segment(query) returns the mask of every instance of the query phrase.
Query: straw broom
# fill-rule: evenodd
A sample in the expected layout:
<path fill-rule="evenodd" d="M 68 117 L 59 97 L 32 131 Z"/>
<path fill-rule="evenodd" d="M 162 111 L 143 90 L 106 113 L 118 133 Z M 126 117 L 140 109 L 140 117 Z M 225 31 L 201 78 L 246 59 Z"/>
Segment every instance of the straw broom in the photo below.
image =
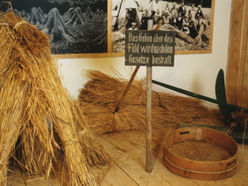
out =
<path fill-rule="evenodd" d="M 50 54 L 50 47 L 47 36 L 41 32 L 35 27 L 30 25 L 21 18 L 16 16 L 11 13 L 7 13 L 1 21 L 0 34 L 0 50 L 3 51 L 0 56 L 0 63 L 1 83 L 2 85 L 0 94 L 2 94 L 1 111 L 7 106 L 11 107 L 12 114 L 8 113 L 1 122 L 1 140 L 0 156 L 2 164 L 0 177 L 2 181 L 2 185 L 6 184 L 6 177 L 7 163 L 18 137 L 21 139 L 18 145 L 19 152 L 20 157 L 16 158 L 20 166 L 26 170 L 29 175 L 37 176 L 44 173 L 49 176 L 56 161 L 55 154 L 60 151 L 64 152 L 65 160 L 64 169 L 66 173 L 65 177 L 60 182 L 65 185 L 96 185 L 88 168 L 88 160 L 90 165 L 103 164 L 107 162 L 108 157 L 105 152 L 92 135 L 88 132 L 87 127 L 83 120 L 78 120 L 80 112 L 75 112 L 76 105 L 64 89 L 58 75 L 56 66 Z M 79 139 L 77 124 L 84 131 L 83 138 L 86 142 Z M 14 101 L 20 103 L 18 107 L 11 103 Z M 94 144 L 94 150 L 89 148 L 88 144 Z M 9 134 L 14 134 L 9 142 L 8 140 Z M 13 127 L 18 120 L 18 127 Z M 54 139 L 56 134 L 60 140 Z M 9 126 L 6 131 L 5 125 Z M 99 158 L 93 162 L 92 159 Z M 12 82 L 16 82 L 13 86 Z"/>
<path fill-rule="evenodd" d="M 81 90 L 79 97 L 81 109 L 86 117 L 92 131 L 96 134 L 102 134 L 112 132 L 134 130 L 144 130 L 146 121 L 146 102 L 145 97 L 146 93 L 144 89 L 144 81 L 142 80 L 133 82 L 127 94 L 122 101 L 119 110 L 113 114 L 116 104 L 121 96 L 128 82 L 125 80 L 118 78 L 114 78 L 99 71 L 94 71 L 90 70 L 86 73 L 89 80 Z M 152 96 L 152 120 L 154 129 L 163 126 L 175 128 L 184 123 L 192 123 L 212 125 L 222 125 L 221 118 L 217 110 L 210 110 L 202 105 L 200 101 L 192 98 L 178 96 L 166 93 L 157 92 L 153 91 Z"/>

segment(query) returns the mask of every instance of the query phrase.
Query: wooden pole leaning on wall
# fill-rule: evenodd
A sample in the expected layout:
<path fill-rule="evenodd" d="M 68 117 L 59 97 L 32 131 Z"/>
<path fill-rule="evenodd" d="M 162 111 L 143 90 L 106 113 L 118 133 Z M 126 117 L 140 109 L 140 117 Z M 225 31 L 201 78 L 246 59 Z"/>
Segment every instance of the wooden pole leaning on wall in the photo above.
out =
<path fill-rule="evenodd" d="M 127 93 L 136 75 L 140 67 L 141 66 L 136 66 L 136 67 L 127 85 L 120 98 L 116 105 L 114 110 L 113 113 L 113 114 L 119 110 L 119 107 L 121 102 Z"/>

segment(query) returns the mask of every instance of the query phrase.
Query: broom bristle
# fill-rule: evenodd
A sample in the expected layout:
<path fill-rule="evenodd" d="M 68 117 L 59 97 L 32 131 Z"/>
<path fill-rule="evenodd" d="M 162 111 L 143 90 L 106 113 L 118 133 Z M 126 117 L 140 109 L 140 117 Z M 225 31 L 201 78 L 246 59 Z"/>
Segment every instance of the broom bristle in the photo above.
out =
<path fill-rule="evenodd" d="M 128 83 L 127 80 L 120 79 L 111 77 L 99 71 L 95 71 L 89 70 L 87 74 L 90 80 L 86 84 L 81 90 L 79 96 L 80 104 L 82 111 L 86 117 L 87 121 L 90 125 L 89 126 L 95 134 L 101 134 L 119 131 L 138 130 L 144 130 L 146 126 L 146 93 L 143 80 L 133 82 L 127 94 L 122 100 L 118 111 L 113 114 L 115 107 Z M 200 101 L 192 98 L 178 96 L 163 92 L 164 93 L 152 91 L 152 119 L 153 127 L 158 127 L 162 125 L 164 126 L 175 127 L 183 123 L 192 123 L 212 125 L 217 124 L 222 124 L 221 118 L 217 110 L 210 110 L 202 105 Z"/>

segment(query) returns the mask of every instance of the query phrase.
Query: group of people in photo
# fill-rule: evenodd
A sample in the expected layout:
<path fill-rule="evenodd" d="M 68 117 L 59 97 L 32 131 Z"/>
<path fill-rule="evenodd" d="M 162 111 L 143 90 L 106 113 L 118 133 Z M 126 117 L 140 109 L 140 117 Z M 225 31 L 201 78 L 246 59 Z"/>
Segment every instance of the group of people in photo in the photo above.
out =
<path fill-rule="evenodd" d="M 168 24 L 190 36 L 190 37 L 194 39 L 197 37 L 199 37 L 206 27 L 208 23 L 208 19 L 204 16 L 201 5 L 197 5 L 193 4 L 189 5 L 185 5 L 183 1 L 179 4 L 175 3 L 166 3 L 163 9 L 159 8 L 155 9 L 152 7 L 149 9 L 143 9 L 139 7 L 137 8 L 127 8 L 126 11 L 125 26 L 126 30 L 147 30 L 148 20 L 152 20 L 154 26 L 161 20 L 163 24 Z M 142 13 L 139 19 L 138 11 Z"/>

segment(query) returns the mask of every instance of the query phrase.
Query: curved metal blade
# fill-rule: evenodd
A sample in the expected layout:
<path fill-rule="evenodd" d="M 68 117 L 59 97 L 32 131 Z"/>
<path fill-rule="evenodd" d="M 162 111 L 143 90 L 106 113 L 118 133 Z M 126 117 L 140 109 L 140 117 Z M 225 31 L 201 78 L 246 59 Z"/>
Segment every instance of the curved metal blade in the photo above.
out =
<path fill-rule="evenodd" d="M 218 73 L 215 86 L 215 90 L 217 102 L 221 113 L 224 117 L 226 123 L 227 123 L 228 125 L 232 118 L 230 109 L 227 106 L 226 94 L 225 90 L 224 73 L 224 72 L 221 68 Z"/>

